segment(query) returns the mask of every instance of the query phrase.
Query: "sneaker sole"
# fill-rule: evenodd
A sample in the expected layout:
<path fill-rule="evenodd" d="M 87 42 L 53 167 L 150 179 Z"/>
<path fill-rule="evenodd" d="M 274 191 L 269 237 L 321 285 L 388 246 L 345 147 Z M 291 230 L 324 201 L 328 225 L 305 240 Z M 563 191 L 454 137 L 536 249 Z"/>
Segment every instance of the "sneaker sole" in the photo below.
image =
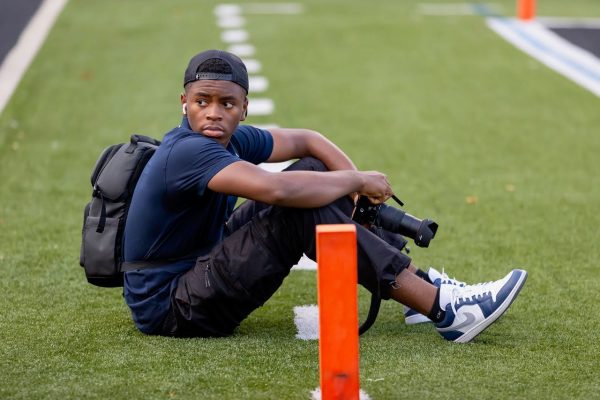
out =
<path fill-rule="evenodd" d="M 408 325 L 412 325 L 424 323 L 430 323 L 432 322 L 429 318 L 424 315 L 420 314 L 416 314 L 409 316 L 405 316 L 405 324 Z"/>
<path fill-rule="evenodd" d="M 465 343 L 469 342 L 482 332 L 506 312 L 508 308 L 514 301 L 524 285 L 528 275 L 526 271 L 522 270 L 516 270 L 521 272 L 521 276 L 503 303 L 488 317 L 453 341 L 459 343 Z"/>

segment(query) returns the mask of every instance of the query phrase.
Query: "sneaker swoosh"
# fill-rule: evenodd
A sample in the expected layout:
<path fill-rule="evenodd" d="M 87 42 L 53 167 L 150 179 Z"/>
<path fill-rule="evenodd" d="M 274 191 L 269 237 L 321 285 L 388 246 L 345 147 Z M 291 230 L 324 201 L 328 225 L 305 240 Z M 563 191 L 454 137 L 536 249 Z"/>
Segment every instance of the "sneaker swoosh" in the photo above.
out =
<path fill-rule="evenodd" d="M 466 318 L 464 321 L 459 324 L 455 326 L 451 326 L 446 328 L 438 328 L 437 330 L 440 332 L 454 331 L 459 330 L 462 328 L 472 325 L 476 320 L 476 319 L 475 315 L 469 312 L 464 312 L 464 314 Z"/>

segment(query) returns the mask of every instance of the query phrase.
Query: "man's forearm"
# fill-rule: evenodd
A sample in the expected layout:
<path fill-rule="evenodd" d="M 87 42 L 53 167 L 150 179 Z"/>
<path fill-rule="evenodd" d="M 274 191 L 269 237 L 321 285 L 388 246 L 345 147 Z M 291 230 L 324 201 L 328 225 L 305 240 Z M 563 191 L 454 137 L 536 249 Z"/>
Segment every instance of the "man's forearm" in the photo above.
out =
<path fill-rule="evenodd" d="M 209 181 L 208 188 L 214 191 L 243 197 L 266 203 L 291 207 L 300 207 L 304 208 L 324 206 L 343 196 L 356 192 L 367 197 L 376 204 L 383 202 L 391 196 L 392 191 L 386 176 L 376 171 L 366 171 L 344 170 L 323 172 L 313 171 L 286 171 L 275 173 L 268 172 L 250 163 L 241 160 L 231 164 L 224 168 Z"/>
<path fill-rule="evenodd" d="M 307 148 L 309 155 L 314 157 L 323 162 L 330 171 L 345 170 L 358 170 L 351 160 L 338 146 L 322 135 L 317 132 L 312 132 Z"/>
<path fill-rule="evenodd" d="M 328 204 L 343 196 L 360 190 L 364 185 L 364 179 L 359 172 L 351 170 L 341 170 L 339 171 L 322 172 L 300 171 L 288 171 L 276 174 L 275 179 L 282 180 L 277 185 L 280 189 L 273 200 L 273 204 L 289 207 L 308 208 L 320 207 Z"/>

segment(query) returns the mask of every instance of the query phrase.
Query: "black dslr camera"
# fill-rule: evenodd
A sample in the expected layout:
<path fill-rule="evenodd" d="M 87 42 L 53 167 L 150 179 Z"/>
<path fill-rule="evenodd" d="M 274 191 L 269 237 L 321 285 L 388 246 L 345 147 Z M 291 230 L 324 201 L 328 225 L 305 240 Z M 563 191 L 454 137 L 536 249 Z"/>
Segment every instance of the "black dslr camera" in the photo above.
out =
<path fill-rule="evenodd" d="M 420 247 L 428 247 L 431 240 L 434 238 L 438 228 L 438 224 L 430 219 L 421 220 L 403 211 L 385 204 L 373 205 L 366 196 L 360 196 L 357 202 L 352 219 L 360 225 L 373 225 L 394 233 L 397 233 L 410 238 L 414 240 L 415 244 Z M 403 203 L 395 196 L 391 197 L 403 207 Z"/>

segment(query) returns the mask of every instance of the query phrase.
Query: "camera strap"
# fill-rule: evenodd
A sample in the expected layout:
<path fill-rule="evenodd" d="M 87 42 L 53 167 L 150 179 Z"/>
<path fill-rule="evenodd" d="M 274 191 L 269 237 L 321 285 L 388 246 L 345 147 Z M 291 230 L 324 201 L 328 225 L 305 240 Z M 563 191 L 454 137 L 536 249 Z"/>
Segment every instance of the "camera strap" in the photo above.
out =
<path fill-rule="evenodd" d="M 360 325 L 359 330 L 359 335 L 361 335 L 368 331 L 368 330 L 374 323 L 378 315 L 380 307 L 381 301 L 381 297 L 374 293 L 373 292 L 369 309 L 368 314 L 364 322 Z"/>

